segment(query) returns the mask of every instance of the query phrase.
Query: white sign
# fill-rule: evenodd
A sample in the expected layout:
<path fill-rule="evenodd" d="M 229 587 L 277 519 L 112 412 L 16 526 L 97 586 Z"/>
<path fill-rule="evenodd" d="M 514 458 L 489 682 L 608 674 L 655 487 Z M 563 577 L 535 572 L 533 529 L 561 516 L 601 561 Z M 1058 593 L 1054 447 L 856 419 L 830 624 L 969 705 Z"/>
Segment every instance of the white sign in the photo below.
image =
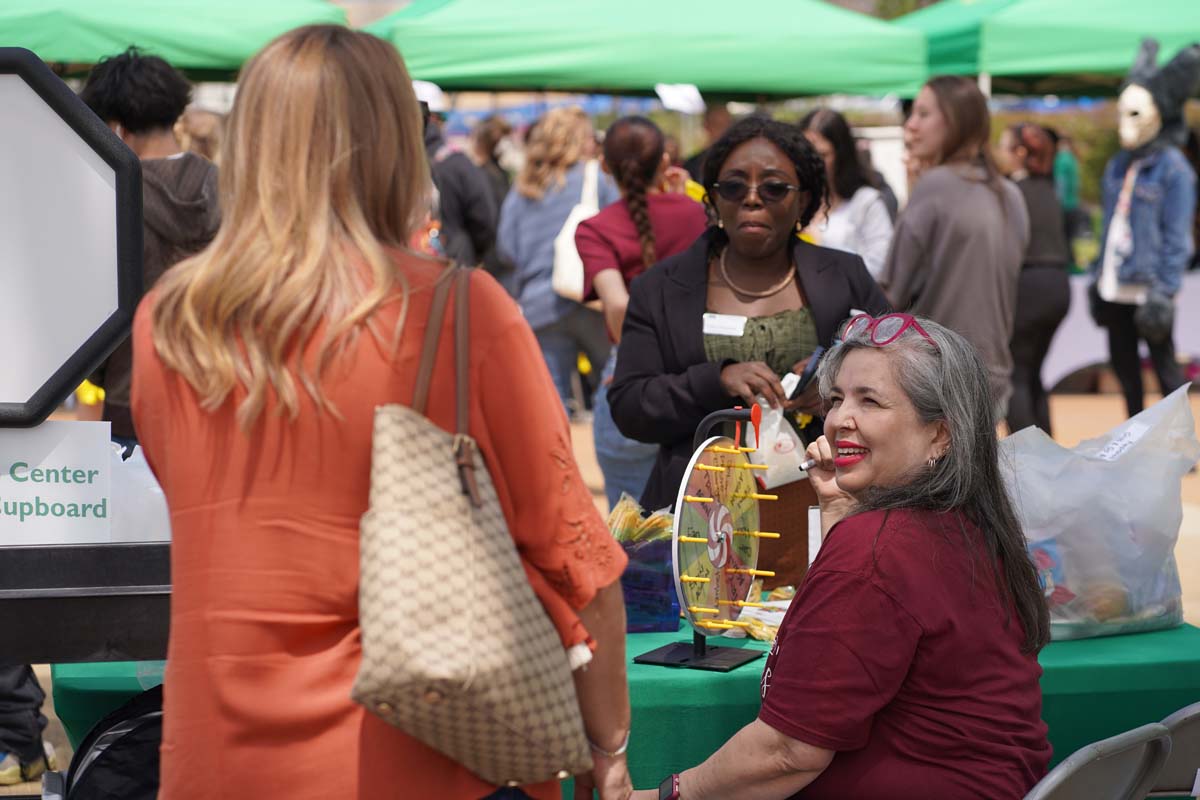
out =
<path fill-rule="evenodd" d="M 33 395 L 119 307 L 116 279 L 117 235 L 114 170 L 17 75 L 0 75 L 0 94 L 7 120 L 21 122 L 0 126 L 0 183 L 8 189 L 0 194 L 0 261 L 4 266 L 4 292 L 0 294 L 0 315 L 10 340 L 20 344 L 6 348 L 4 367 L 0 372 L 0 398 L 18 403 Z"/>
<path fill-rule="evenodd" d="M 701 114 L 706 110 L 706 105 L 698 88 L 692 84 L 671 84 L 659 83 L 655 85 L 655 90 L 665 109 L 690 114 Z"/>
<path fill-rule="evenodd" d="M 110 424 L 105 422 L 48 421 L 34 428 L 0 430 L 0 546 L 105 543 L 110 542 L 111 492 L 110 455 Z"/>

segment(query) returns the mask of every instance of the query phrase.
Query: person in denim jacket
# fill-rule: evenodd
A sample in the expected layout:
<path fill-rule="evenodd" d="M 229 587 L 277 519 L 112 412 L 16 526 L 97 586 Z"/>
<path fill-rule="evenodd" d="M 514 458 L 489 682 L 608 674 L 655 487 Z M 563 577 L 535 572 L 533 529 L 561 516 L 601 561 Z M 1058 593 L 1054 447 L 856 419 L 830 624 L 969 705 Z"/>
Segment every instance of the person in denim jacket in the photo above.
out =
<path fill-rule="evenodd" d="M 1179 147 L 1185 134 L 1182 106 L 1200 79 L 1200 43 L 1185 48 L 1160 70 L 1157 66 L 1157 41 L 1146 39 L 1118 101 L 1120 150 L 1107 164 L 1102 183 L 1104 221 L 1103 250 L 1092 267 L 1091 312 L 1098 325 L 1107 328 L 1112 366 L 1121 384 L 1130 417 L 1142 410 L 1144 405 L 1138 340 L 1145 340 L 1164 396 L 1185 382 L 1176 360 L 1172 336 L 1175 297 L 1193 254 L 1192 221 L 1196 205 L 1196 176 Z"/>

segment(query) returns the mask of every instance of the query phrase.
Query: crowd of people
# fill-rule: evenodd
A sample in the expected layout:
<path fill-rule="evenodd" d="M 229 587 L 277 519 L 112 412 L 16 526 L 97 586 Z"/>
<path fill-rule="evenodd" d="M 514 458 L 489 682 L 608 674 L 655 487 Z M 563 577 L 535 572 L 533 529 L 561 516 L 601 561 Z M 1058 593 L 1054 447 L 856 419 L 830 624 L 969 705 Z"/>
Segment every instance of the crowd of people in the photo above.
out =
<path fill-rule="evenodd" d="M 116 441 L 142 446 L 171 508 L 173 598 L 164 694 L 160 797 L 371 797 L 558 798 L 558 782 L 498 788 L 350 699 L 363 647 L 358 609 L 359 521 L 368 507 L 374 409 L 428 392 L 428 418 L 450 432 L 464 413 L 530 582 L 567 647 L 585 645 L 593 656 L 573 677 L 595 768 L 576 778 L 576 797 L 635 798 L 1020 797 L 1046 773 L 1050 758 L 1036 655 L 1048 639 L 1048 611 L 997 461 L 997 425 L 1051 427 L 1040 367 L 1067 307 L 1078 190 L 1051 131 L 1019 123 L 992 148 L 989 104 L 971 79 L 937 76 L 920 89 L 904 126 L 909 185 L 906 207 L 862 156 L 844 116 L 821 107 L 794 124 L 757 114 L 735 120 L 719 105 L 705 115 L 706 148 L 686 163 L 651 119 L 621 117 L 599 136 L 582 110 L 555 108 L 518 136 L 500 117 L 484 121 L 465 148 L 445 140 L 438 115 L 418 100 L 400 54 L 382 40 L 337 26 L 308 26 L 282 35 L 246 64 L 227 120 L 188 112 L 189 84 L 163 60 L 131 50 L 97 64 L 82 97 L 143 161 L 146 289 L 130 338 L 97 373 Z M 762 561 L 797 592 L 764 667 L 760 715 L 702 763 L 635 792 L 626 753 L 648 745 L 631 730 L 620 581 L 627 555 L 608 534 L 573 458 L 567 416 L 577 410 L 580 353 L 592 367 L 593 434 L 610 504 L 627 492 L 650 511 L 673 506 L 700 421 L 712 411 L 760 402 L 785 412 L 815 463 L 804 480 L 783 486 Z M 1103 231 L 1093 310 L 1108 334 L 1131 414 L 1141 407 L 1137 339 L 1147 339 L 1165 392 L 1176 386 L 1170 302 L 1191 255 L 1196 177 L 1173 142 L 1157 130 L 1131 137 L 1104 177 Z M 470 267 L 467 409 L 457 409 L 449 344 L 439 350 L 429 386 L 416 386 L 424 332 L 443 322 L 435 301 L 451 261 Z M 0 675 L 0 742 L 22 778 L 45 768 L 37 683 L 26 669 Z M 582 274 L 578 298 L 560 293 L 564 229 Z M 807 505 L 820 506 L 822 548 L 809 568 L 805 518 Z M 1174 122 L 1167 92 L 1145 76 L 1162 120 Z M 818 361 L 815 379 L 791 394 L 783 380 Z"/>

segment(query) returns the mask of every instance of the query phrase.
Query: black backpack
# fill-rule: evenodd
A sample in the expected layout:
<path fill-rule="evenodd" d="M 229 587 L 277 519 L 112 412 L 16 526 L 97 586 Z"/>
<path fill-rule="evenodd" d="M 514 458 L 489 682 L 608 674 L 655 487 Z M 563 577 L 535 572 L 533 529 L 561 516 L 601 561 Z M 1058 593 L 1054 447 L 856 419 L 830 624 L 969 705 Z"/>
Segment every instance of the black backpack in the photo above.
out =
<path fill-rule="evenodd" d="M 65 800 L 156 800 L 159 786 L 159 749 L 162 737 L 162 686 L 157 686 L 138 695 L 93 726 L 72 758 L 62 795 Z"/>

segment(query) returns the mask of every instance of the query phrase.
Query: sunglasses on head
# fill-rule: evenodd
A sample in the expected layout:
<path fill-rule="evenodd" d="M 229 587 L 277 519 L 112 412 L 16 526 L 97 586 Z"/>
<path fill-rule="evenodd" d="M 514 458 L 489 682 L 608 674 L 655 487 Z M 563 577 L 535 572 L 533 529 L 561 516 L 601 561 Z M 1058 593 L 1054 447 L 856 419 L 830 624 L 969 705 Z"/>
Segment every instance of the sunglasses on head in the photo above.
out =
<path fill-rule="evenodd" d="M 853 336 L 867 335 L 872 345 L 885 346 L 895 341 L 909 329 L 913 329 L 938 350 L 937 344 L 911 314 L 893 313 L 876 318 L 865 314 L 859 315 L 849 320 L 842 329 L 839 339 L 843 341 Z"/>
<path fill-rule="evenodd" d="M 778 180 L 768 180 L 758 184 L 751 184 L 746 181 L 736 178 L 730 178 L 713 184 L 713 189 L 718 196 L 729 202 L 741 203 L 753 188 L 762 204 L 772 204 L 780 202 L 787 198 L 788 194 L 793 191 L 801 191 L 801 187 Z"/>

